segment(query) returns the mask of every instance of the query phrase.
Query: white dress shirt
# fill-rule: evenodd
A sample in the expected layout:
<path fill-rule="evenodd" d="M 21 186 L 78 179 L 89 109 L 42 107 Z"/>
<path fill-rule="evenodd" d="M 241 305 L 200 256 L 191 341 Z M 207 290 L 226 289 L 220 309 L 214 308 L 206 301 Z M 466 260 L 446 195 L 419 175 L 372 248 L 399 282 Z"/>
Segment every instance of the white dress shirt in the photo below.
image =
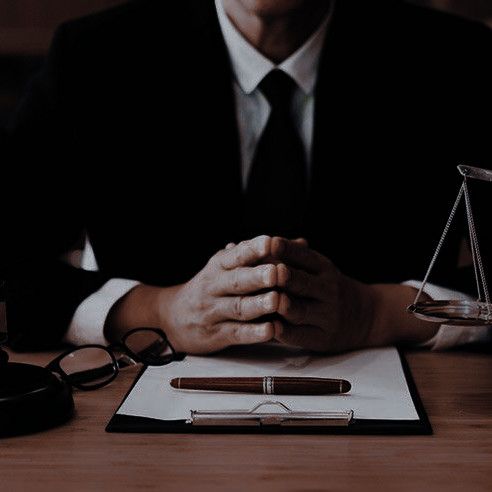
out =
<path fill-rule="evenodd" d="M 269 104 L 258 88 L 259 83 L 272 69 L 280 69 L 289 75 L 298 85 L 293 97 L 292 108 L 293 119 L 305 148 L 308 176 L 310 169 L 314 114 L 314 89 L 316 84 L 317 70 L 326 32 L 329 27 L 331 11 L 326 17 L 314 34 L 295 52 L 278 66 L 274 64 L 255 49 L 237 30 L 225 13 L 221 0 L 215 0 L 220 25 L 231 62 L 234 76 L 233 84 L 236 106 L 236 116 L 239 130 L 243 188 L 246 187 L 256 147 L 269 118 L 270 112 Z M 122 279 L 111 279 L 99 290 L 83 301 L 76 310 L 65 338 L 67 342 L 79 345 L 85 343 L 107 343 L 104 337 L 104 324 L 111 307 L 123 296 L 138 284 L 136 280 Z M 488 336 L 488 329 L 484 327 L 447 327 L 441 326 L 436 336 L 424 344 L 434 349 L 443 349 L 459 344 L 482 340 Z M 463 294 L 428 284 L 425 292 L 433 299 L 448 299 L 465 298 Z M 80 265 L 73 265 L 89 270 L 97 270 L 97 265 L 90 243 L 87 239 Z M 404 283 L 418 289 L 421 284 L 412 280 Z"/>
<path fill-rule="evenodd" d="M 234 77 L 233 83 L 236 105 L 236 117 L 239 130 L 243 189 L 246 187 L 256 147 L 267 123 L 271 111 L 268 101 L 257 87 L 266 75 L 276 68 L 283 71 L 295 81 L 297 87 L 293 95 L 292 112 L 295 126 L 300 136 L 305 149 L 308 177 L 310 169 L 314 114 L 314 94 L 319 62 L 325 36 L 331 16 L 331 11 L 317 29 L 301 47 L 279 65 L 276 65 L 256 50 L 238 31 L 226 15 L 221 0 L 215 0 L 219 21 L 232 66 Z"/>

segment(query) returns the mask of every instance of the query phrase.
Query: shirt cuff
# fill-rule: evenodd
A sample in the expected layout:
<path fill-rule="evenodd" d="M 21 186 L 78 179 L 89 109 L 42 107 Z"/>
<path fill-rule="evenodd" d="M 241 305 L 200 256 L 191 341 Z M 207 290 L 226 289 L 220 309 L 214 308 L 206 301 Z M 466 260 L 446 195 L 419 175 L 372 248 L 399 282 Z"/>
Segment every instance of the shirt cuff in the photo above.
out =
<path fill-rule="evenodd" d="M 421 347 L 426 347 L 432 350 L 444 350 L 464 344 L 481 342 L 482 343 L 492 341 L 492 329 L 487 326 L 470 326 L 448 325 L 442 324 L 436 334 L 429 340 L 419 345 Z M 426 284 L 423 290 L 432 300 L 446 299 L 453 300 L 475 300 L 470 296 L 460 292 L 432 284 Z M 412 280 L 402 283 L 419 290 L 423 282 Z"/>
<path fill-rule="evenodd" d="M 104 336 L 104 328 L 105 322 L 110 310 L 114 304 L 136 286 L 141 283 L 133 280 L 115 278 L 108 281 L 97 291 L 83 301 L 78 307 L 72 319 L 63 341 L 74 345 L 93 344 L 99 344 L 106 345 L 109 343 Z"/>

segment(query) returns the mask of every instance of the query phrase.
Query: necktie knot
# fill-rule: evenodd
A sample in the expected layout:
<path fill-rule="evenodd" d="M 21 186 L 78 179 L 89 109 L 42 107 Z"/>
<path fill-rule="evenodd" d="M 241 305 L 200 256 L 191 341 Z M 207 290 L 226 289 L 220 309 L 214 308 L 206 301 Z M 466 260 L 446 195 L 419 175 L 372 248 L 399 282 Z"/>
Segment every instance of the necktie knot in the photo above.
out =
<path fill-rule="evenodd" d="M 272 109 L 285 109 L 290 108 L 292 97 L 297 86 L 294 80 L 287 74 L 281 70 L 277 69 L 274 69 L 265 76 L 259 85 L 259 89 L 268 101 Z"/>

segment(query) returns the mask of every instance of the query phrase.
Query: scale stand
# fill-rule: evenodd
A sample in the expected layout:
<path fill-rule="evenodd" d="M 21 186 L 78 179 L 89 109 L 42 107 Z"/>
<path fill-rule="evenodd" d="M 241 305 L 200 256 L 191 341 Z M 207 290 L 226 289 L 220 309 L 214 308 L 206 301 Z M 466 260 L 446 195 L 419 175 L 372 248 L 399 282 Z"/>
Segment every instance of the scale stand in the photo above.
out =
<path fill-rule="evenodd" d="M 492 170 L 488 170 L 469 166 L 459 165 L 458 169 L 463 177 L 463 182 L 441 237 L 422 283 L 413 304 L 406 309 L 419 318 L 427 321 L 450 325 L 492 325 L 492 307 L 478 242 L 467 183 L 468 178 L 492 182 Z M 460 202 L 464 196 L 471 249 L 477 289 L 477 301 L 445 300 L 418 302 L 420 298 L 450 227 Z"/>
<path fill-rule="evenodd" d="M 28 364 L 9 362 L 9 356 L 1 347 L 7 341 L 6 324 L 6 315 L 4 289 L 4 283 L 0 279 L 0 438 L 26 434 L 40 431 L 63 423 L 70 419 L 74 411 L 74 404 L 71 386 L 46 368 Z"/>

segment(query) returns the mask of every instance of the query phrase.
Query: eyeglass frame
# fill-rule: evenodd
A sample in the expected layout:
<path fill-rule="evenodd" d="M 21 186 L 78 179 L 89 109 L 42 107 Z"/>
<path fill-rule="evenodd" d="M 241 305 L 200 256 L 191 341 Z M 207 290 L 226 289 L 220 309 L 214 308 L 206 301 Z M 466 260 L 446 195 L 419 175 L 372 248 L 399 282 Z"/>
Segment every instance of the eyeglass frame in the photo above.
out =
<path fill-rule="evenodd" d="M 140 328 L 135 328 L 127 332 L 119 343 L 114 343 L 107 346 L 96 344 L 89 344 L 77 346 L 62 353 L 46 365 L 45 368 L 59 375 L 65 381 L 72 386 L 83 391 L 90 391 L 98 389 L 108 385 L 118 376 L 120 368 L 118 361 L 113 351 L 120 351 L 138 363 L 142 363 L 148 366 L 162 366 L 181 359 L 185 356 L 185 354 L 176 352 L 172 346 L 163 330 L 156 328 L 150 328 L 142 327 Z M 72 377 L 61 368 L 60 363 L 67 356 L 80 350 L 89 348 L 96 348 L 104 350 L 109 356 L 111 360 L 111 366 L 113 373 L 107 380 L 88 386 L 74 382 Z M 130 349 L 125 342 L 131 335 L 140 331 L 151 331 L 157 334 L 165 340 L 172 353 L 163 358 L 163 362 L 158 364 L 151 364 Z M 92 370 L 88 368 L 87 372 Z"/>

